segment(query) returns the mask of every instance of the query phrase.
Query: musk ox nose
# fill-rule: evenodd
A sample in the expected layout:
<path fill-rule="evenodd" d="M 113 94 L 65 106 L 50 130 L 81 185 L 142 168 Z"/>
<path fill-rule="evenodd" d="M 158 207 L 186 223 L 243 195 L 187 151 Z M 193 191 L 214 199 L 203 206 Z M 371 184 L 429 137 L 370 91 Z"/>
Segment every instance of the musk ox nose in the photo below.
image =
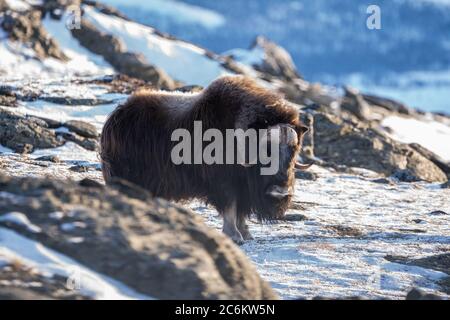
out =
<path fill-rule="evenodd" d="M 280 199 L 280 200 L 292 195 L 293 193 L 293 188 L 291 187 L 282 186 L 276 185 L 272 185 L 268 187 L 265 194 L 276 199 Z"/>

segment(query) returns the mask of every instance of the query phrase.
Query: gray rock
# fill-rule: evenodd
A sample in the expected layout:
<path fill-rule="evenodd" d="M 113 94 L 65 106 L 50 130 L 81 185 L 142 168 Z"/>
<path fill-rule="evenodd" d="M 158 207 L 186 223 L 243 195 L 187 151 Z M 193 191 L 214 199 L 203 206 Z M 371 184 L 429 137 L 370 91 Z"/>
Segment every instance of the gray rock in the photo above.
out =
<path fill-rule="evenodd" d="M 345 92 L 345 95 L 341 104 L 342 109 L 350 112 L 354 115 L 360 120 L 366 121 L 371 119 L 370 105 L 366 102 L 361 94 L 355 89 L 348 86 L 344 88 Z"/>
<path fill-rule="evenodd" d="M 403 169 L 401 170 L 397 170 L 393 173 L 391 177 L 401 182 L 418 182 L 422 180 L 421 178 L 420 178 L 411 171 L 412 170 L 407 169 Z"/>
<path fill-rule="evenodd" d="M 18 178 L 0 176 L 0 191 L 8 192 L 11 196 L 0 198 L 0 215 L 7 212 L 15 211 L 24 213 L 32 223 L 41 228 L 41 233 L 32 233 L 25 228 L 9 226 L 17 232 L 35 240 L 48 247 L 64 254 L 93 270 L 118 280 L 140 293 L 159 299 L 277 299 L 276 295 L 267 283 L 261 279 L 255 268 L 242 251 L 227 237 L 205 225 L 202 218 L 189 210 L 160 199 L 154 199 L 138 188 L 129 194 L 137 194 L 139 198 L 132 198 L 126 194 L 117 190 L 114 185 L 107 187 L 84 187 L 73 182 L 44 179 Z M 73 230 L 69 233 L 60 229 L 60 223 L 69 223 L 75 221 L 85 222 L 86 227 Z M 67 216 L 61 221 L 50 218 L 48 213 L 57 211 L 74 213 L 73 217 Z M 75 244 L 70 241 L 71 237 L 82 237 L 85 241 Z M 14 195 L 29 199 L 26 201 L 14 201 Z M 124 183 L 119 189 L 124 190 L 128 183 Z"/>
<path fill-rule="evenodd" d="M 432 294 L 428 294 L 417 288 L 412 288 L 408 293 L 406 297 L 406 300 L 442 300 L 442 298 L 436 295 Z"/>
<path fill-rule="evenodd" d="M 56 163 L 60 163 L 61 161 L 58 156 L 52 155 L 48 155 L 46 156 L 42 156 L 35 159 L 37 161 L 44 161 Z"/>
<path fill-rule="evenodd" d="M 258 36 L 251 47 L 251 49 L 260 48 L 264 53 L 264 59 L 262 63 L 258 65 L 253 66 L 256 70 L 260 71 L 284 80 L 291 81 L 295 79 L 301 78 L 300 74 L 299 74 L 290 54 L 283 48 L 275 43 L 262 36 Z"/>
<path fill-rule="evenodd" d="M 82 98 L 64 97 L 46 96 L 42 96 L 38 99 L 48 102 L 61 105 L 76 106 L 84 105 L 91 106 L 95 106 L 99 105 L 112 103 L 112 101 L 110 100 L 101 99 L 93 98 Z"/>
<path fill-rule="evenodd" d="M 390 99 L 382 97 L 371 95 L 366 94 L 362 94 L 362 96 L 366 102 L 367 102 L 372 105 L 378 106 L 392 112 L 395 112 L 408 115 L 412 113 L 413 113 L 411 109 L 405 105 L 397 101 Z"/>
<path fill-rule="evenodd" d="M 409 146 L 395 141 L 378 131 L 361 122 L 354 123 L 331 114 L 319 112 L 314 112 L 314 152 L 317 157 L 323 160 L 327 163 L 352 167 L 359 167 L 364 168 L 389 176 L 402 171 L 406 170 L 414 180 L 418 179 L 430 182 L 446 182 L 447 178 L 444 172 L 431 161 L 419 153 Z"/>
<path fill-rule="evenodd" d="M 64 123 L 63 126 L 72 131 L 83 137 L 90 138 L 97 138 L 99 135 L 95 126 L 89 123 L 83 121 L 75 120 L 71 120 Z"/>
<path fill-rule="evenodd" d="M 56 132 L 56 135 L 61 138 L 63 138 L 61 140 L 65 141 L 69 141 L 73 142 L 86 149 L 92 151 L 98 151 L 99 149 L 99 143 L 97 139 L 89 138 L 85 138 L 75 133 L 60 132 Z"/>
<path fill-rule="evenodd" d="M 439 156 L 434 153 L 423 146 L 419 144 L 415 143 L 411 143 L 413 144 L 409 144 L 409 146 L 418 152 L 431 161 L 437 166 L 449 177 L 450 177 L 450 164 Z"/>
<path fill-rule="evenodd" d="M 298 179 L 313 181 L 316 181 L 317 179 L 317 174 L 313 173 L 314 172 L 306 171 L 296 170 L 295 173 L 295 178 Z"/>
<path fill-rule="evenodd" d="M 37 148 L 53 148 L 62 145 L 64 142 L 56 137 L 55 133 L 47 128 L 45 123 L 40 119 L 32 117 L 27 117 L 12 113 L 6 110 L 0 109 L 0 144 L 1 144 L 19 153 L 28 153 Z"/>
<path fill-rule="evenodd" d="M 428 214 L 435 216 L 440 215 L 449 215 L 448 213 L 441 210 L 435 210 L 437 211 L 433 211 Z M 450 263 L 450 258 L 449 261 Z"/>

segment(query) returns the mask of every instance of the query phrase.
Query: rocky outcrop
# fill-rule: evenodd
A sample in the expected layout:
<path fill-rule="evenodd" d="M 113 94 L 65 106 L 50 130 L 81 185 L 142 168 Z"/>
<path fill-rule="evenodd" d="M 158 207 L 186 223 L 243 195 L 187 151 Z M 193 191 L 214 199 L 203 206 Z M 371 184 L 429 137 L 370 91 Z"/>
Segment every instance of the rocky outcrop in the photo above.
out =
<path fill-rule="evenodd" d="M 148 81 L 158 88 L 171 89 L 175 88 L 175 83 L 164 71 L 150 64 L 142 54 L 128 52 L 124 42 L 113 36 L 102 32 L 96 28 L 93 24 L 83 18 L 81 21 L 81 28 L 76 28 L 71 30 L 73 36 L 79 41 L 81 45 L 85 47 L 89 50 L 104 57 L 104 59 L 112 65 L 117 71 L 126 75 Z"/>
<path fill-rule="evenodd" d="M 66 142 L 71 141 L 88 150 L 97 151 L 99 147 L 97 130 L 94 125 L 80 121 L 69 121 L 64 124 L 70 132 L 64 132 L 52 130 L 62 125 L 56 121 L 29 116 L 24 116 L 8 111 L 4 109 L 0 109 L 0 144 L 11 149 L 15 152 L 20 153 L 30 153 L 37 149 L 55 148 L 62 145 Z"/>
<path fill-rule="evenodd" d="M 11 40 L 18 41 L 31 47 L 39 59 L 50 57 L 65 61 L 69 59 L 67 57 L 62 51 L 56 41 L 52 38 L 50 36 L 41 24 L 42 12 L 37 10 L 24 13 L 6 12 L 3 17 L 0 27 L 4 29 L 8 34 Z"/>
<path fill-rule="evenodd" d="M 397 101 L 390 99 L 378 96 L 366 94 L 362 94 L 362 98 L 371 105 L 380 107 L 386 109 L 387 111 L 399 113 L 408 115 L 412 113 L 411 109 L 405 105 Z"/>
<path fill-rule="evenodd" d="M 65 122 L 63 126 L 71 131 L 76 133 L 77 134 L 87 138 L 97 138 L 99 135 L 95 126 L 89 123 L 83 121 L 76 120 L 72 120 Z"/>
<path fill-rule="evenodd" d="M 406 172 L 417 180 L 423 180 L 431 182 L 443 182 L 447 181 L 446 174 L 437 166 L 431 161 L 409 146 L 395 141 L 376 130 L 363 123 L 353 123 L 334 115 L 320 112 L 314 112 L 314 155 L 327 162 L 337 165 L 341 165 L 365 168 L 388 176 Z"/>
<path fill-rule="evenodd" d="M 283 80 L 290 81 L 301 78 L 301 75 L 299 74 L 290 54 L 282 47 L 262 36 L 258 36 L 249 50 L 261 50 L 263 53 L 263 59 L 260 64 L 253 64 L 253 67 L 257 70 Z"/>
<path fill-rule="evenodd" d="M 36 148 L 53 148 L 62 145 L 64 141 L 58 140 L 53 130 L 48 129 L 46 122 L 38 118 L 22 116 L 2 109 L 0 109 L 0 144 L 9 148 L 18 153 L 27 153 L 31 152 Z"/>
<path fill-rule="evenodd" d="M 0 86 L 0 106 L 4 106 L 15 107 L 17 106 L 17 99 L 15 94 L 12 89 L 7 86 Z"/>
<path fill-rule="evenodd" d="M 409 146 L 418 152 L 431 161 L 438 167 L 450 178 L 450 163 L 446 161 L 421 145 L 416 143 L 411 143 L 413 144 L 409 144 Z"/>
<path fill-rule="evenodd" d="M 345 95 L 342 101 L 341 105 L 341 109 L 345 110 L 351 113 L 356 116 L 359 120 L 366 121 L 371 120 L 371 115 L 370 106 L 365 100 L 361 94 L 355 89 L 350 87 L 344 87 Z"/>
<path fill-rule="evenodd" d="M 112 187 L 105 187 L 97 183 L 79 183 L 26 178 L 22 179 L 0 176 L 0 193 L 8 196 L 0 196 L 0 216 L 8 212 L 20 212 L 26 215 L 31 223 L 39 227 L 37 232 L 16 224 L 3 221 L 0 224 L 74 259 L 93 270 L 118 280 L 140 293 L 156 298 L 183 299 L 274 299 L 278 297 L 267 283 L 260 278 L 255 268 L 248 259 L 230 239 L 205 225 L 200 217 L 189 210 L 171 204 L 166 201 L 151 198 L 147 192 L 126 182 L 117 181 Z M 51 212 L 60 212 L 60 220 L 53 218 Z M 62 224 L 76 226 L 73 228 L 62 228 Z M 18 197 L 25 201 L 14 201 Z M 70 241 L 75 237 L 81 241 Z"/>

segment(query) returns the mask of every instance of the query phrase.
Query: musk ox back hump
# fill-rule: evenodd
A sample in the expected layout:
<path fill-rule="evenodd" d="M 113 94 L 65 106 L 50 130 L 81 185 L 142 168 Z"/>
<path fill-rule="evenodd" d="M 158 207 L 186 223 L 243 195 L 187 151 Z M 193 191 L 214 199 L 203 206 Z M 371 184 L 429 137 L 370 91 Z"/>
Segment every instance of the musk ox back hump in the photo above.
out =
<path fill-rule="evenodd" d="M 101 137 L 101 152 L 102 170 L 104 178 L 107 183 L 114 177 L 119 177 L 144 187 L 156 195 L 164 194 L 164 187 L 161 183 L 162 177 L 158 176 L 167 171 L 164 166 L 171 166 L 169 144 L 161 141 L 170 141 L 171 131 L 169 119 L 173 119 L 164 97 L 156 92 L 141 92 L 130 97 L 126 103 L 117 107 L 108 118 L 104 126 Z"/>

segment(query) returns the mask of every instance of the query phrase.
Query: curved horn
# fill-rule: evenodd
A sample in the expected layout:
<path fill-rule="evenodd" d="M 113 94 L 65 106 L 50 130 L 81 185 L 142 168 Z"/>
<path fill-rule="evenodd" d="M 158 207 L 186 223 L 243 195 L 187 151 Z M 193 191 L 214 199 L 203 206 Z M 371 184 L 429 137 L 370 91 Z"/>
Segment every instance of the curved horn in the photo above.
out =
<path fill-rule="evenodd" d="M 275 131 L 275 130 L 279 132 L 279 136 L 278 136 L 280 145 L 281 144 L 296 145 L 298 142 L 298 137 L 297 133 L 295 129 L 288 125 L 281 124 L 277 124 L 279 125 L 272 126 L 268 128 L 268 134 L 269 138 L 270 136 L 271 131 Z"/>
<path fill-rule="evenodd" d="M 295 163 L 295 168 L 301 170 L 306 170 L 310 168 L 313 164 L 312 163 L 310 164 L 302 164 L 298 162 Z"/>

